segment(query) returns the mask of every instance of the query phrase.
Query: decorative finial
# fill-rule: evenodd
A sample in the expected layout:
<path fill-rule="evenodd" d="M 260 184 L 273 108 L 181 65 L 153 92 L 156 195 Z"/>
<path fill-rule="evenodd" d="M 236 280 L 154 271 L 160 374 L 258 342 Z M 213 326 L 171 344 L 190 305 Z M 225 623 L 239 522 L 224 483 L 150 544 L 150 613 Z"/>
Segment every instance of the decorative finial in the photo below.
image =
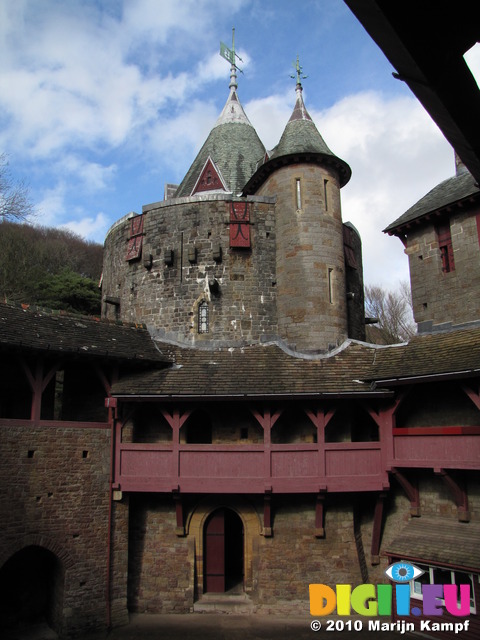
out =
<path fill-rule="evenodd" d="M 242 74 L 244 72 L 236 64 L 236 57 L 242 62 L 244 61 L 236 54 L 235 49 L 235 29 L 233 26 L 232 31 L 232 47 L 230 50 L 222 41 L 220 44 L 220 55 L 230 62 L 231 66 L 230 77 L 230 88 L 237 87 L 237 79 L 236 72 L 237 68 Z"/>
<path fill-rule="evenodd" d="M 292 63 L 292 65 L 295 69 L 296 71 L 296 75 L 291 75 L 290 77 L 294 79 L 296 79 L 296 83 L 297 85 L 301 85 L 301 79 L 305 79 L 309 76 L 303 75 L 303 69 L 301 65 L 300 67 L 299 60 L 299 56 L 297 55 L 296 63 Z"/>

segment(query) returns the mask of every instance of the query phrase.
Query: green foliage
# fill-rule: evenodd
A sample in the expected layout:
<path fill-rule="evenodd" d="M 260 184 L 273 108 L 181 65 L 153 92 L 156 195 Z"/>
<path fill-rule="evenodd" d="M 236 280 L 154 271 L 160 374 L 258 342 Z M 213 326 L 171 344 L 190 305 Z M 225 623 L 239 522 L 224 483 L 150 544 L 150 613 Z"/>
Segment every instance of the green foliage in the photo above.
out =
<path fill-rule="evenodd" d="M 100 294 L 97 286 L 101 276 L 103 256 L 103 249 L 101 245 L 85 241 L 77 235 L 67 230 L 51 229 L 24 224 L 5 222 L 0 222 L 0 296 L 1 300 L 51 306 L 47 301 L 56 301 L 57 305 L 53 308 L 79 311 L 91 307 L 91 294 L 89 290 L 93 283 L 99 300 Z M 77 297 L 82 290 L 86 296 L 85 305 L 80 304 L 78 300 L 74 305 L 64 296 L 65 306 L 59 306 L 62 296 L 46 295 L 55 282 L 55 277 L 68 272 L 74 274 L 86 281 L 83 290 L 79 282 L 74 283 Z M 65 281 L 67 276 L 63 275 L 60 281 Z M 94 313 L 100 312 L 95 308 Z"/>
<path fill-rule="evenodd" d="M 100 314 L 101 308 L 101 297 L 99 288 L 97 282 L 91 279 L 74 272 L 67 268 L 56 274 L 50 274 L 41 281 L 38 286 L 37 304 L 52 309 L 63 310 L 90 315 Z"/>

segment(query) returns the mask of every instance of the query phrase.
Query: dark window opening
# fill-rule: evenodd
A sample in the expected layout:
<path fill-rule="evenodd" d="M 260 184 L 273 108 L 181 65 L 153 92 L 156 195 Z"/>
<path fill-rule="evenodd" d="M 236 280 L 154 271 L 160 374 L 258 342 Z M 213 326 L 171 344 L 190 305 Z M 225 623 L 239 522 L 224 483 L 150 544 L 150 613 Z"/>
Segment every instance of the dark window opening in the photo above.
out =
<path fill-rule="evenodd" d="M 450 225 L 449 221 L 445 221 L 436 225 L 436 231 L 442 263 L 442 271 L 445 273 L 455 270 L 454 257 L 451 233 Z"/>
<path fill-rule="evenodd" d="M 210 417 L 206 412 L 198 410 L 193 413 L 188 420 L 185 425 L 186 430 L 185 435 L 187 445 L 188 444 L 212 444 L 212 425 Z"/>

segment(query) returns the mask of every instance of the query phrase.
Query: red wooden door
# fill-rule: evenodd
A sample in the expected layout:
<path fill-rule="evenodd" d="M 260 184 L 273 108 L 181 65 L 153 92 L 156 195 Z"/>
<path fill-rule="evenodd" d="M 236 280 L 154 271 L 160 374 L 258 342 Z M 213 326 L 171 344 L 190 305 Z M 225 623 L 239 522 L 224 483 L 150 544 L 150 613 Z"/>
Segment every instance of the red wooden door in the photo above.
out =
<path fill-rule="evenodd" d="M 205 576 L 205 592 L 211 592 L 221 593 L 225 592 L 225 509 L 218 509 L 208 519 L 205 530 L 204 568 Z"/>

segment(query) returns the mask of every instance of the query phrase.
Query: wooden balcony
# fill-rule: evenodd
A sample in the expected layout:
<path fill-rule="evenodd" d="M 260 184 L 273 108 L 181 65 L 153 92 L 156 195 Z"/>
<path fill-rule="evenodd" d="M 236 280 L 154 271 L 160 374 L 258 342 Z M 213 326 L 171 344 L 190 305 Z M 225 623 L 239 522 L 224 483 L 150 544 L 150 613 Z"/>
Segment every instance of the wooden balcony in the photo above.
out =
<path fill-rule="evenodd" d="M 443 427 L 393 428 L 393 436 L 392 453 L 388 456 L 389 467 L 395 467 L 461 469 L 480 469 L 480 427 L 450 426 Z"/>
<path fill-rule="evenodd" d="M 381 491 L 389 486 L 387 473 L 383 468 L 380 442 L 348 443 L 314 444 L 197 445 L 189 444 L 117 444 L 115 471 L 115 484 L 124 491 L 135 491 L 168 492 L 179 490 L 183 493 L 263 493 L 270 490 L 276 493 L 316 493 L 320 491 L 338 492 L 349 491 Z"/>

